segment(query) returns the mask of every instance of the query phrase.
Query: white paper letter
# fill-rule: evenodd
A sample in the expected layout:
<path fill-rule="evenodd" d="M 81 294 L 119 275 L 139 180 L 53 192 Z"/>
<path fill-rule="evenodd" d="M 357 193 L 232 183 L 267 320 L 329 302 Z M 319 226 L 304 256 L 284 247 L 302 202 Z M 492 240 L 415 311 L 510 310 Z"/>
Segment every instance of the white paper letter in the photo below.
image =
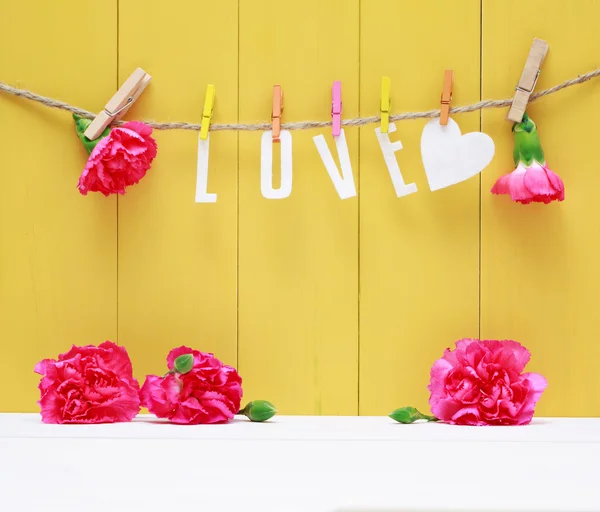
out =
<path fill-rule="evenodd" d="M 198 152 L 197 173 L 196 194 L 195 203 L 215 203 L 217 200 L 217 194 L 207 192 L 208 178 L 209 146 L 210 133 L 205 141 L 198 137 Z"/>
<path fill-rule="evenodd" d="M 397 197 L 402 197 L 417 192 L 417 187 L 415 183 L 405 184 L 394 153 L 402 149 L 402 143 L 398 141 L 392 143 L 389 139 L 389 135 L 381 132 L 379 127 L 375 129 L 378 141 L 383 154 L 384 159 L 394 186 Z M 395 123 L 389 123 L 389 133 L 394 133 L 396 129 Z"/>
<path fill-rule="evenodd" d="M 344 131 L 342 128 L 338 137 L 334 137 L 341 168 L 341 176 L 323 135 L 313 136 L 313 140 L 322 159 L 328 173 L 341 199 L 345 199 L 356 196 L 356 192 L 348 149 Z"/>
<path fill-rule="evenodd" d="M 278 189 L 273 188 L 273 168 L 272 164 L 273 152 L 272 132 L 270 131 L 263 133 L 261 141 L 261 191 L 264 198 L 271 199 L 281 199 L 286 198 L 291 194 L 292 188 L 292 140 L 291 133 L 287 130 L 281 130 L 280 134 L 281 168 L 281 183 Z"/>

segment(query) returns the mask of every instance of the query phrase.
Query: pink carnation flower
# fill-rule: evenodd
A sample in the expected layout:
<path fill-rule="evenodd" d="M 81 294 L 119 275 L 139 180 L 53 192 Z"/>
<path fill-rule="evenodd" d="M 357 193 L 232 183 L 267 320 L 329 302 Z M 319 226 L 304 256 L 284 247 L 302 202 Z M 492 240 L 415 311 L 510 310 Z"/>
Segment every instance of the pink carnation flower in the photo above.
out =
<path fill-rule="evenodd" d="M 131 121 L 120 127 L 112 128 L 107 136 L 101 139 L 90 154 L 84 170 L 79 179 L 78 188 L 81 194 L 85 195 L 89 192 L 97 191 L 107 196 L 111 194 L 125 194 L 125 188 L 138 183 L 145 175 L 157 153 L 157 144 L 151 136 L 152 128 L 141 122 Z"/>
<path fill-rule="evenodd" d="M 39 385 L 41 397 L 39 402 L 43 423 L 106 423 L 131 421 L 140 411 L 139 384 L 132 374 L 132 366 L 126 349 L 108 341 L 96 347 L 91 345 L 81 347 L 73 346 L 67 353 L 59 355 L 57 360 L 45 359 L 36 364 L 34 371 L 43 376 Z"/>
<path fill-rule="evenodd" d="M 531 421 L 536 403 L 547 386 L 546 378 L 536 373 L 522 373 L 530 358 L 530 352 L 516 341 L 463 339 L 456 342 L 455 350 L 446 349 L 442 358 L 435 362 L 431 370 L 431 377 L 429 386 L 430 396 L 429 402 L 433 414 L 441 420 L 452 424 L 465 425 L 524 425 Z"/>
<path fill-rule="evenodd" d="M 527 204 L 533 202 L 549 203 L 553 201 L 560 201 L 564 200 L 564 185 L 560 177 L 548 168 L 546 164 L 540 164 L 534 161 L 527 168 L 521 161 L 513 172 L 499 178 L 491 190 L 492 194 L 509 194 L 512 200 L 523 204 Z"/>
<path fill-rule="evenodd" d="M 141 404 L 159 418 L 166 418 L 174 423 L 187 424 L 225 423 L 239 411 L 242 395 L 241 378 L 235 369 L 223 363 L 212 354 L 200 352 L 183 346 L 170 351 L 167 360 L 168 367 L 171 372 L 164 377 L 148 374 L 140 392 Z M 192 354 L 194 361 L 191 371 L 183 374 L 173 373 L 175 358 L 186 354 Z"/>

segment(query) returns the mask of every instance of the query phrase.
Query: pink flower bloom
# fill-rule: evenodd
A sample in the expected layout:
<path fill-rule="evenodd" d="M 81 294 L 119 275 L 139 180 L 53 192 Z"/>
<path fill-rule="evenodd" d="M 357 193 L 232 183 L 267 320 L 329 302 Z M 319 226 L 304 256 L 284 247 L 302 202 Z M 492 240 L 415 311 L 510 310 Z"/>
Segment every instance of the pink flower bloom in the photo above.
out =
<path fill-rule="evenodd" d="M 546 378 L 536 373 L 522 373 L 530 358 L 530 352 L 516 341 L 464 339 L 456 342 L 455 350 L 446 349 L 442 358 L 435 362 L 431 370 L 431 377 L 429 386 L 430 396 L 429 402 L 433 414 L 441 420 L 452 424 L 467 425 L 524 425 L 531 421 L 536 403 L 547 386 Z"/>
<path fill-rule="evenodd" d="M 490 191 L 494 194 L 508 194 L 514 201 L 524 204 L 534 202 L 549 203 L 556 200 L 560 201 L 564 200 L 564 185 L 560 177 L 548 168 L 535 122 L 525 112 L 522 121 L 513 125 L 514 150 L 513 155 L 515 170 L 511 173 L 500 177 Z"/>
<path fill-rule="evenodd" d="M 549 203 L 555 200 L 560 201 L 564 200 L 564 185 L 560 177 L 548 168 L 546 164 L 540 164 L 534 160 L 527 168 L 521 161 L 513 172 L 499 178 L 491 190 L 492 194 L 508 194 L 515 201 L 524 204 L 535 202 Z"/>
<path fill-rule="evenodd" d="M 125 123 L 122 127 L 112 128 L 109 134 L 98 142 L 89 157 L 87 163 L 78 183 L 78 188 L 81 194 L 86 195 L 91 191 L 98 191 L 106 196 L 117 193 L 125 195 L 125 188 L 138 183 L 145 175 L 157 153 L 157 144 L 151 136 L 152 128 L 140 122 L 133 121 Z"/>
<path fill-rule="evenodd" d="M 239 411 L 242 395 L 241 378 L 235 369 L 223 363 L 212 354 L 200 352 L 186 347 L 180 347 L 170 351 L 167 359 L 168 369 L 173 370 L 175 358 L 185 354 L 194 354 L 194 364 L 191 371 L 184 374 L 170 373 L 164 377 L 153 375 L 147 376 L 140 392 L 141 404 L 159 418 L 166 418 L 175 423 L 186 424 L 223 423 L 228 421 Z"/>
<path fill-rule="evenodd" d="M 140 409 L 139 392 L 139 384 L 133 376 L 131 362 L 125 348 L 108 341 L 96 347 L 91 345 L 81 347 L 73 346 L 67 353 L 59 355 L 57 360 L 45 359 L 36 364 L 34 371 L 43 376 L 39 385 L 41 397 L 39 402 L 43 423 L 106 423 L 130 421 L 136 416 Z"/>

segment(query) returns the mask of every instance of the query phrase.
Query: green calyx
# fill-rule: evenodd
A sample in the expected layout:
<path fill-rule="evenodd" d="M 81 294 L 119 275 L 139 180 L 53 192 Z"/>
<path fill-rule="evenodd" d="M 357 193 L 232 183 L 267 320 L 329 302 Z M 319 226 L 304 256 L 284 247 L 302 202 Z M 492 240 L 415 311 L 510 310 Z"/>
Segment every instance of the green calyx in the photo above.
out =
<path fill-rule="evenodd" d="M 512 129 L 514 136 L 514 148 L 513 155 L 516 168 L 520 161 L 526 166 L 531 165 L 534 160 L 542 165 L 545 162 L 544 155 L 539 138 L 536 125 L 532 119 L 525 113 L 521 122 L 514 124 Z"/>
<path fill-rule="evenodd" d="M 419 412 L 416 408 L 409 406 L 399 408 L 391 412 L 388 416 L 394 420 L 400 423 L 409 424 L 419 420 L 424 420 L 428 422 L 432 422 L 439 421 L 435 416 L 431 416 L 425 415 Z"/>
<path fill-rule="evenodd" d="M 88 154 L 90 154 L 101 139 L 107 136 L 110 132 L 111 128 L 109 127 L 106 128 L 99 137 L 93 140 L 88 139 L 84 134 L 87 127 L 91 124 L 92 120 L 83 118 L 77 115 L 78 114 L 73 114 L 73 118 L 75 122 L 76 133 L 78 137 L 81 141 Z"/>
<path fill-rule="evenodd" d="M 262 422 L 270 419 L 278 412 L 274 405 L 267 401 L 263 400 L 256 400 L 248 403 L 239 413 L 244 415 L 253 422 Z"/>

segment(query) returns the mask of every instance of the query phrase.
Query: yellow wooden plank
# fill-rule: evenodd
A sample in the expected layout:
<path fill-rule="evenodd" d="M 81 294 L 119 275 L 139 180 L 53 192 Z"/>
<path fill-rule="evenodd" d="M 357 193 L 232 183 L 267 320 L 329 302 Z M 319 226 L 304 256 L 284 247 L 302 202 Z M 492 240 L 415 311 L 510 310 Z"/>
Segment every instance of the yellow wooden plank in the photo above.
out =
<path fill-rule="evenodd" d="M 321 414 L 357 414 L 357 310 L 358 198 L 339 199 L 311 138 L 323 133 L 337 162 L 330 129 L 293 132 L 293 191 L 287 199 L 268 200 L 261 196 L 260 179 L 261 133 L 241 133 L 240 139 L 239 276 L 239 360 L 248 399 L 263 398 L 270 400 L 284 413 Z M 247 121 L 270 119 L 273 84 L 281 84 L 284 94 L 284 122 L 311 119 L 329 119 L 331 111 L 331 85 L 335 79 L 342 81 L 343 117 L 358 116 L 358 0 L 284 2 L 269 0 L 260 2 L 260 10 L 252 0 L 240 0 L 240 119 Z M 356 129 L 346 129 L 356 184 L 358 175 L 358 142 Z M 279 150 L 276 146 L 274 153 L 274 169 L 278 168 Z"/>
<path fill-rule="evenodd" d="M 600 179 L 596 163 L 597 119 L 600 114 L 600 96 L 597 82 L 590 82 L 558 93 L 531 105 L 528 112 L 536 123 L 549 166 L 563 178 L 566 189 L 565 202 L 546 205 L 523 205 L 512 203 L 507 196 L 492 196 L 489 191 L 497 177 L 513 170 L 511 124 L 503 119 L 507 111 L 483 111 L 483 128 L 495 139 L 497 156 L 491 168 L 484 174 L 482 190 L 482 277 L 481 318 L 482 336 L 489 338 L 513 338 L 523 343 L 533 352 L 529 369 L 545 374 L 550 384 L 537 409 L 539 415 L 579 416 L 600 414 L 600 395 L 597 391 L 596 361 L 600 358 L 600 325 L 597 314 L 598 292 L 600 286 L 599 243 L 600 209 L 596 192 Z M 558 0 L 502 1 L 484 0 L 483 8 L 483 96 L 487 98 L 512 97 L 534 36 L 546 40 L 551 46 L 536 87 L 539 91 L 597 67 L 600 50 L 597 23 L 600 12 L 600 3 L 592 0 L 576 0 L 566 3 Z"/>
<path fill-rule="evenodd" d="M 429 368 L 458 337 L 478 336 L 479 181 L 477 177 L 457 185 L 434 192 L 429 190 L 421 159 L 420 140 L 425 120 L 397 122 L 397 132 L 389 136 L 392 141 L 400 140 L 404 148 L 395 154 L 406 183 L 416 183 L 419 192 L 400 198 L 396 195 L 372 126 L 361 128 L 360 250 L 360 414 L 385 414 L 397 407 L 411 404 L 427 410 Z M 395 0 L 370 0 L 361 12 L 361 115 L 374 115 L 379 109 L 381 76 L 391 77 L 392 112 L 417 111 L 439 108 L 445 68 L 455 72 L 453 105 L 476 102 L 479 98 L 479 38 L 480 17 L 479 0 L 458 0 L 442 2 L 435 0 L 402 3 Z M 478 113 L 452 116 L 464 133 L 480 129 Z"/>
<path fill-rule="evenodd" d="M 217 194 L 217 203 L 195 203 L 197 148 L 198 132 L 186 131 L 154 132 L 158 145 L 158 155 L 152 168 L 144 179 L 119 200 L 119 342 L 127 347 L 132 354 L 136 374 L 141 378 L 148 373 L 160 373 L 165 367 L 164 359 L 169 349 L 183 344 L 214 353 L 228 364 L 236 365 L 237 140 L 235 132 L 215 132 L 211 133 L 208 190 Z M 128 112 L 128 118 L 182 120 L 200 123 L 207 84 L 214 84 L 217 90 L 213 122 L 229 122 L 237 119 L 237 0 L 181 2 L 165 2 L 161 0 L 129 0 L 120 3 L 119 32 L 119 77 L 122 82 L 139 65 L 154 78 L 136 105 Z"/>
<path fill-rule="evenodd" d="M 0 380 L 0 411 L 35 411 L 39 393 L 33 367 L 38 360 L 66 351 L 73 344 L 96 344 L 116 337 L 116 200 L 97 194 L 81 197 L 76 188 L 78 178 L 86 163 L 87 154 L 75 134 L 73 121 L 69 114 L 49 109 L 0 93 L 0 170 L 4 192 L 0 207 Z M 94 3 L 69 0 L 58 3 L 17 0 L 3 0 L 0 19 L 0 80 L 92 110 L 100 110 L 116 88 L 116 0 L 106 2 L 100 7 Z"/>

